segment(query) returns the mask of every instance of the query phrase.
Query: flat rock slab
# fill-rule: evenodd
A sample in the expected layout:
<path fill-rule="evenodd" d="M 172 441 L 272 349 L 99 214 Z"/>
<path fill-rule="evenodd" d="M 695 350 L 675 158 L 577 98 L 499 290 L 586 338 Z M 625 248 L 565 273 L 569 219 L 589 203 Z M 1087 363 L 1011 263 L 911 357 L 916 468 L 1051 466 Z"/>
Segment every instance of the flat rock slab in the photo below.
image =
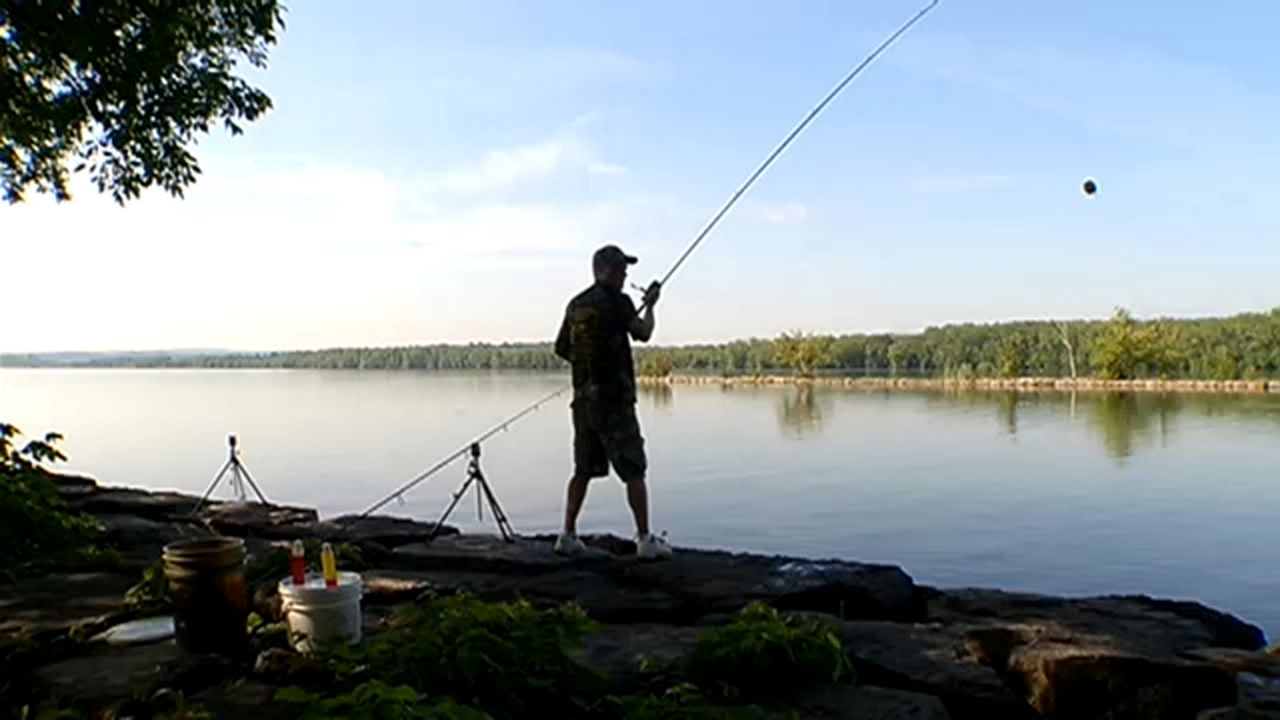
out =
<path fill-rule="evenodd" d="M 593 550 L 583 557 L 570 559 L 553 553 L 553 543 L 517 537 L 514 542 L 508 543 L 497 536 L 467 534 L 439 538 L 431 542 L 409 543 L 395 549 L 393 556 L 396 563 L 415 569 L 430 570 L 454 570 L 484 572 L 497 572 L 530 575 L 545 573 L 572 566 L 604 566 L 617 559 L 605 551 Z"/>
<path fill-rule="evenodd" d="M 189 696 L 244 675 L 246 669 L 242 663 L 212 655 L 185 655 L 173 640 L 132 646 L 91 645 L 85 653 L 34 669 L 33 677 L 47 695 L 57 700 L 63 705 L 73 705 L 88 711 L 85 717 L 102 717 L 101 710 L 121 701 L 148 695 L 159 687 L 176 690 Z"/>
<path fill-rule="evenodd" d="M 424 523 L 409 519 L 386 516 L 371 516 L 347 515 L 316 523 L 310 531 L 313 536 L 332 542 L 349 542 L 353 543 L 374 542 L 389 548 L 395 548 L 409 543 L 423 542 L 430 538 L 436 523 Z M 456 527 L 442 526 L 436 538 L 460 534 Z"/>
<path fill-rule="evenodd" d="M 173 641 L 129 647 L 100 646 L 87 654 L 58 662 L 35 670 L 35 679 L 48 690 L 51 696 L 67 704 L 99 705 L 130 698 L 155 686 L 169 676 L 169 664 L 180 658 L 179 650 Z"/>
<path fill-rule="evenodd" d="M 567 603 L 575 603 L 594 619 L 604 622 L 659 622 L 674 623 L 691 620 L 695 614 L 682 598 L 662 591 L 620 586 L 607 575 L 574 569 L 570 567 L 532 576 L 497 572 L 399 570 L 373 570 L 362 573 L 366 589 L 365 604 L 392 604 L 410 601 L 427 591 L 449 594 L 465 592 L 485 600 L 509 600 L 522 598 L 539 607 L 549 607 Z"/>
<path fill-rule="evenodd" d="M 702 630 L 698 628 L 647 623 L 633 623 L 622 625 L 607 625 L 584 640 L 582 647 L 574 653 L 576 660 L 604 675 L 614 692 L 624 693 L 640 688 L 649 663 L 659 666 L 681 665 L 687 660 Z"/>
<path fill-rule="evenodd" d="M 95 517 L 103 533 L 103 539 L 112 546 L 132 556 L 154 560 L 159 558 L 165 545 L 176 541 L 207 536 L 211 534 L 207 529 L 197 524 L 176 521 L 170 522 L 153 520 L 135 515 L 121 514 L 105 514 Z"/>
<path fill-rule="evenodd" d="M 808 561 L 789 558 L 680 549 L 673 558 L 659 561 L 640 561 L 632 555 L 618 555 L 602 549 L 598 539 L 583 557 L 567 558 L 555 555 L 551 541 L 520 538 L 509 544 L 494 536 L 457 535 L 426 543 L 410 543 L 395 549 L 392 562 L 398 566 L 422 571 L 482 573 L 489 584 L 493 573 L 519 577 L 499 582 L 516 586 L 526 596 L 577 601 L 591 612 L 593 608 L 616 619 L 625 611 L 636 610 L 633 619 L 664 619 L 669 622 L 691 622 L 708 614 L 733 612 L 756 600 L 782 609 L 820 611 L 848 618 L 904 620 L 921 619 L 925 605 L 909 576 L 897 567 L 834 561 Z M 444 583 L 468 590 L 466 582 Z M 463 582 L 475 576 L 460 576 Z"/>
<path fill-rule="evenodd" d="M 838 686 L 820 689 L 806 695 L 801 712 L 801 717 L 826 720 L 950 720 L 950 716 L 940 700 L 932 695 L 870 686 Z"/>
<path fill-rule="evenodd" d="M 1280 720 L 1280 710 L 1268 710 L 1242 706 L 1236 707 L 1221 708 L 1204 711 L 1196 716 L 1196 720 Z"/>
<path fill-rule="evenodd" d="M 702 614 L 732 612 L 754 601 L 761 601 L 780 609 L 818 611 L 848 619 L 910 621 L 924 618 L 924 603 L 910 577 L 898 567 L 838 561 L 813 561 L 790 558 L 720 552 L 682 550 L 670 559 L 659 562 L 632 562 L 622 568 L 623 585 L 665 590 L 698 605 Z"/>
<path fill-rule="evenodd" d="M 244 502 L 230 502 L 205 505 L 199 513 L 200 519 L 212 529 L 222 534 L 242 537 L 248 535 L 271 539 L 292 539 L 310 536 L 318 520 L 318 514 L 312 509 Z"/>
<path fill-rule="evenodd" d="M 101 572 L 53 574 L 0 586 L 0 637 L 28 637 L 45 632 L 65 630 L 75 625 L 94 623 L 124 610 L 123 595 L 138 579 L 137 575 Z"/>
<path fill-rule="evenodd" d="M 267 684 L 248 679 L 242 679 L 210 688 L 191 697 L 191 701 L 204 707 L 211 717 L 220 720 L 291 720 L 297 716 L 297 707 L 282 703 L 272 704 L 277 688 Z"/>
<path fill-rule="evenodd" d="M 128 488 L 100 488 L 92 492 L 83 492 L 70 496 L 62 495 L 71 509 L 96 515 L 114 514 L 133 515 L 150 519 L 164 521 L 188 519 L 200 498 L 195 496 L 172 492 L 157 492 Z"/>

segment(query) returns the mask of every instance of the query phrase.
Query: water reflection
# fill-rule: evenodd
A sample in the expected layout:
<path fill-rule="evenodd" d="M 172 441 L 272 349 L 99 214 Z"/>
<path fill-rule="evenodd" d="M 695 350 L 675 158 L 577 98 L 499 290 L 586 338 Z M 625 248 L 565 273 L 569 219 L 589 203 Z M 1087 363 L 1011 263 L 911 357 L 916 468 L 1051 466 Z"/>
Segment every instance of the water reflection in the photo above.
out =
<path fill-rule="evenodd" d="M 672 405 L 674 396 L 673 388 L 668 383 L 645 383 L 638 385 L 639 394 L 644 397 L 649 401 L 651 407 L 658 410 L 669 411 Z"/>
<path fill-rule="evenodd" d="M 1101 435 L 1104 449 L 1108 456 L 1122 461 L 1132 455 L 1136 447 L 1149 446 L 1158 438 L 1162 447 L 1167 445 L 1174 426 L 1174 416 L 1182 410 L 1183 400 L 1175 395 L 1147 395 L 1140 397 L 1133 393 L 1105 393 L 1093 399 L 1087 416 L 1090 426 Z"/>
<path fill-rule="evenodd" d="M 802 384 L 785 391 L 778 406 L 778 418 L 780 426 L 784 433 L 796 437 L 801 437 L 807 434 L 820 432 L 824 423 L 823 409 L 817 399 L 812 385 Z"/>
<path fill-rule="evenodd" d="M 879 395 L 887 399 L 911 394 L 922 400 L 927 408 L 941 412 L 960 412 L 994 418 L 999 432 L 1016 442 L 1020 434 L 1053 425 L 1052 415 L 1080 421 L 1098 440 L 1104 453 L 1121 464 L 1144 448 L 1169 446 L 1174 440 L 1178 415 L 1190 412 L 1208 417 L 1251 416 L 1280 424 L 1280 403 L 1268 396 L 1190 395 L 1120 392 L 1105 393 L 1001 392 L 952 390 L 936 392 L 904 393 L 887 391 Z M 775 407 L 779 430 L 784 437 L 798 438 L 822 432 L 841 392 L 824 391 L 808 384 L 777 389 Z M 647 384 L 640 387 L 640 393 L 650 407 L 665 414 L 674 412 L 675 389 L 669 384 Z M 726 393 L 733 393 L 731 384 L 720 387 Z"/>
<path fill-rule="evenodd" d="M 1015 392 L 1002 393 L 997 402 L 999 411 L 998 413 L 1002 427 L 1006 434 L 1013 438 L 1016 438 L 1018 427 L 1018 412 L 1019 394 Z"/>

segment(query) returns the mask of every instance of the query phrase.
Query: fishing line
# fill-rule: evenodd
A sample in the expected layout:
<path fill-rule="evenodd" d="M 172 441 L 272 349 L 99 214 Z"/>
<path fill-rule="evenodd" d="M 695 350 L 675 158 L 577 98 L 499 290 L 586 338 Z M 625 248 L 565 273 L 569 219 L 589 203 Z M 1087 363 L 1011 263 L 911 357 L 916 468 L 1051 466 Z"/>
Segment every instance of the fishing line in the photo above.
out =
<path fill-rule="evenodd" d="M 939 4 L 940 0 L 932 1 L 899 27 L 848 73 L 826 95 L 782 140 L 710 219 L 659 282 L 663 287 L 729 211 L 785 150 L 830 103 L 878 57 L 900 37 Z M 499 433 L 508 430 L 509 426 L 571 389 L 572 385 L 566 385 L 508 418 L 441 460 L 362 513 L 362 517 L 371 514 L 435 474 L 454 461 L 468 453 L 473 445 L 481 443 Z M 641 304 L 641 311 L 647 306 L 647 301 Z"/>

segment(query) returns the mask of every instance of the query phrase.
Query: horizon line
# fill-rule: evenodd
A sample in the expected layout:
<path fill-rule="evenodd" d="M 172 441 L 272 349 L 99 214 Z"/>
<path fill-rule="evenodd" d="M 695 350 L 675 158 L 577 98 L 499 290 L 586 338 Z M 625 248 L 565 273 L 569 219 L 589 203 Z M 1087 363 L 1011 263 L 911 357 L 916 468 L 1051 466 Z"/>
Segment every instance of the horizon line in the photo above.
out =
<path fill-rule="evenodd" d="M 136 355 L 149 354 L 232 355 L 284 354 L 345 350 L 366 350 L 429 347 L 462 347 L 480 345 L 540 346 L 553 344 L 553 337 L 538 340 L 514 339 L 497 340 L 489 339 L 420 341 L 411 343 L 368 345 L 334 345 L 287 349 L 179 348 L 89 350 L 48 350 L 6 351 L 0 352 L 0 357 L 55 355 Z M 841 331 L 804 331 L 809 334 L 834 337 L 857 336 L 903 336 L 918 335 L 932 329 L 971 325 L 983 326 L 1028 323 L 1061 322 L 1105 322 L 1109 317 L 1080 317 L 1067 319 L 1045 316 L 986 320 L 952 320 L 931 324 L 911 331 L 869 330 Z M 1133 316 L 1137 321 L 1183 321 L 1225 319 L 1247 315 L 1263 315 L 1280 311 L 1280 305 L 1265 309 L 1244 310 L 1228 314 L 1159 315 L 1143 317 Z M 710 340 L 696 340 L 665 344 L 659 343 L 645 343 L 644 347 L 669 348 L 725 344 L 735 342 L 769 340 L 784 332 L 791 332 L 794 328 L 767 336 L 758 335 Z"/>

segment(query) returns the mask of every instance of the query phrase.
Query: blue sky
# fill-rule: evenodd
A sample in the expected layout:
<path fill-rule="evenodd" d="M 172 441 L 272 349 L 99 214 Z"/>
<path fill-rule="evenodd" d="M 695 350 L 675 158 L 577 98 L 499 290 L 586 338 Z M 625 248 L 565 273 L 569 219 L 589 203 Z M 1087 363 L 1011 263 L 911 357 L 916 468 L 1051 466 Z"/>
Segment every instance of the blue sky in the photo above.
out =
<path fill-rule="evenodd" d="M 589 281 L 590 250 L 613 241 L 642 256 L 634 280 L 660 276 L 719 204 L 826 90 L 920 4 L 902 1 L 771 3 L 721 2 L 590 3 L 293 3 L 268 71 L 254 76 L 274 97 L 276 109 L 239 138 L 211 137 L 200 143 L 204 177 L 182 202 L 153 193 L 121 210 L 83 186 L 69 205 L 37 200 L 0 210 L 0 235 L 15 268 L 56 257 L 60 288 L 51 299 L 45 273 L 21 274 L 11 295 L 42 311 L 11 313 L 0 350 L 214 347 L 253 349 L 505 339 L 545 340 L 553 334 L 566 299 Z M 1053 316 L 1097 317 L 1122 304 L 1140 315 L 1225 313 L 1279 306 L 1280 78 L 1272 49 L 1280 42 L 1280 7 L 1272 3 L 1044 2 L 945 0 L 845 92 L 758 184 L 675 277 L 660 308 L 658 341 L 674 343 L 776 333 L 793 327 L 817 331 L 907 331 L 938 323 Z M 1096 177 L 1101 192 L 1090 200 L 1078 190 L 1085 176 Z"/>

